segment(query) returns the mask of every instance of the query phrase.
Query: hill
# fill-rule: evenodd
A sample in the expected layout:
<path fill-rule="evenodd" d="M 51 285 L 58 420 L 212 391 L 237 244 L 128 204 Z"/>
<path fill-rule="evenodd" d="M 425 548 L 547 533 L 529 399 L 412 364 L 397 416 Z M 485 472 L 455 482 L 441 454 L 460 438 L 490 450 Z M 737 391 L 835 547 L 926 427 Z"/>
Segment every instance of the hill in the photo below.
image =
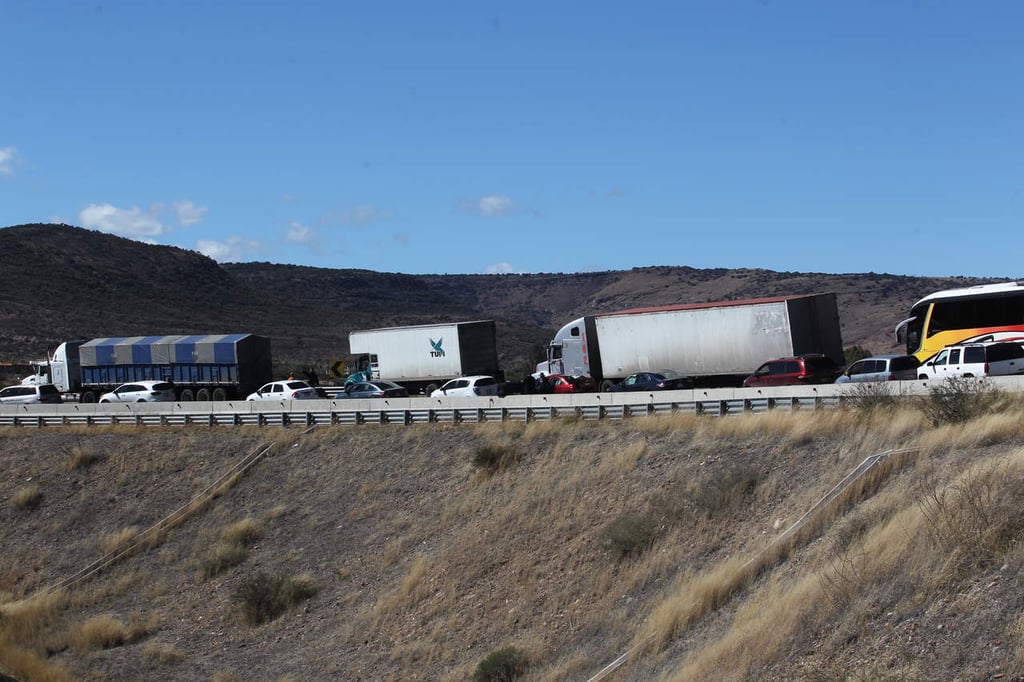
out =
<path fill-rule="evenodd" d="M 512 377 L 532 368 L 555 331 L 565 322 L 585 314 L 635 307 L 824 292 L 837 293 L 845 346 L 861 345 L 875 352 L 893 351 L 892 330 L 914 301 L 935 290 L 990 281 L 970 278 L 918 278 L 887 274 L 838 274 L 775 272 L 756 269 L 696 269 L 684 266 L 656 266 L 620 271 L 567 274 L 419 275 L 255 263 L 219 264 L 201 254 L 173 247 L 152 245 L 65 225 L 34 224 L 0 228 L 0 269 L 5 275 L 0 294 L 0 362 L 26 363 L 67 338 L 250 331 L 271 337 L 277 369 L 311 365 L 321 367 L 347 354 L 347 333 L 353 329 L 472 319 L 495 319 L 499 327 L 499 359 Z"/>
<path fill-rule="evenodd" d="M 0 481 L 0 670 L 24 680 L 145 679 L 206 680 L 465 680 L 485 658 L 523 654 L 529 680 L 585 680 L 632 646 L 640 649 L 613 680 L 1019 679 L 1024 672 L 1022 500 L 1024 405 L 1004 400 L 966 423 L 933 425 L 919 407 L 750 415 L 728 418 L 650 417 L 603 423 L 569 420 L 523 424 L 330 427 L 309 431 L 241 428 L 0 430 L 5 469 Z M 787 543 L 772 542 L 870 454 L 908 447 Z M 270 445 L 269 453 L 240 478 L 222 479 L 241 459 Z M 137 548 L 94 573 L 82 568 L 135 542 Z M 77 574 L 63 591 L 41 591 Z"/>

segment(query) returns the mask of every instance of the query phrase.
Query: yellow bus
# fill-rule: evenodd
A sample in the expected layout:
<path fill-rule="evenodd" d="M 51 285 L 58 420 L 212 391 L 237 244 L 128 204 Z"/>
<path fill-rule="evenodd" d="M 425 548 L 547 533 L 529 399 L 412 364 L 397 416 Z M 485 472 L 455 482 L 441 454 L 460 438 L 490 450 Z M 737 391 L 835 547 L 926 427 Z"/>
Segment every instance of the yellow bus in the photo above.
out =
<path fill-rule="evenodd" d="M 1024 337 L 1024 282 L 1008 282 L 940 291 L 926 296 L 912 306 L 909 317 L 898 324 L 895 330 L 897 342 L 906 344 L 907 354 L 914 355 L 923 363 L 948 345 L 968 341 L 980 342 Z"/>

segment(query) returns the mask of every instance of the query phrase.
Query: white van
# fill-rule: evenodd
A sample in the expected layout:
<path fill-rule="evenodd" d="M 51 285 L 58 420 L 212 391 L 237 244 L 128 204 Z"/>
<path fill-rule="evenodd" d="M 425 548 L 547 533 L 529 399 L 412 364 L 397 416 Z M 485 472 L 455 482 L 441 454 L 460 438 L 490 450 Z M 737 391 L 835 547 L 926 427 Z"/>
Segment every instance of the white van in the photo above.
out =
<path fill-rule="evenodd" d="M 918 368 L 918 378 L 923 379 L 942 379 L 954 377 L 976 377 L 1024 374 L 1024 346 L 1019 342 L 993 342 L 960 344 L 948 346 Z"/>

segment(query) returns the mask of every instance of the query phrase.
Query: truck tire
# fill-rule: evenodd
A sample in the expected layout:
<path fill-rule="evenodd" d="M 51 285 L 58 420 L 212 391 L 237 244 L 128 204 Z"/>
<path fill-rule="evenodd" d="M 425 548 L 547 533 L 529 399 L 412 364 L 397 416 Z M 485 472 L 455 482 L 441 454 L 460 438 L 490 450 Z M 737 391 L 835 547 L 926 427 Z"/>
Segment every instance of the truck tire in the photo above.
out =
<path fill-rule="evenodd" d="M 97 403 L 97 394 L 93 391 L 89 390 L 81 393 L 80 398 L 80 403 Z"/>
<path fill-rule="evenodd" d="M 211 399 L 211 394 L 209 389 L 205 388 L 198 388 L 195 395 L 195 400 L 201 402 L 209 402 Z"/>
<path fill-rule="evenodd" d="M 216 402 L 223 402 L 228 399 L 227 390 L 221 387 L 219 387 L 212 390 L 212 400 Z"/>
<path fill-rule="evenodd" d="M 604 379 L 601 384 L 601 392 L 608 392 L 615 383 L 614 381 L 608 379 Z"/>
<path fill-rule="evenodd" d="M 429 397 L 429 396 L 440 387 L 436 383 L 431 383 L 427 385 L 425 391 L 425 395 Z"/>
<path fill-rule="evenodd" d="M 179 396 L 179 401 L 184 402 L 190 402 L 194 400 L 195 396 L 193 390 L 189 388 L 185 388 L 180 391 Z"/>

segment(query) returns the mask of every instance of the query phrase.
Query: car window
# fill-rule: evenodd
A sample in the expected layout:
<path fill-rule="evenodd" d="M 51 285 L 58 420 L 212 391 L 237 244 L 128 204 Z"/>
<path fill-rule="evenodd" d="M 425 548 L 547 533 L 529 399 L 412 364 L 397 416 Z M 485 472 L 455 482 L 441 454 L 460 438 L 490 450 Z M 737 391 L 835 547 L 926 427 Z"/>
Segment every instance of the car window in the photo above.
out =
<path fill-rule="evenodd" d="M 143 386 L 137 385 L 125 385 L 115 390 L 117 393 L 121 393 L 136 392 L 145 390 Z"/>
<path fill-rule="evenodd" d="M 293 382 L 289 382 L 286 384 L 287 388 L 293 390 L 306 388 L 308 386 L 304 382 L 300 381 L 295 381 Z"/>
<path fill-rule="evenodd" d="M 955 348 L 950 350 L 948 358 L 948 364 L 959 364 L 961 360 L 962 349 L 958 348 Z"/>
<path fill-rule="evenodd" d="M 848 373 L 851 375 L 855 375 L 867 373 L 873 371 L 872 363 L 866 360 L 856 362 L 849 368 Z"/>
<path fill-rule="evenodd" d="M 801 369 L 800 362 L 798 361 L 789 361 L 784 364 L 784 368 L 782 373 L 789 374 L 795 374 L 800 373 Z"/>
<path fill-rule="evenodd" d="M 496 380 L 491 377 L 485 377 L 480 379 L 476 381 L 476 386 L 487 386 L 496 384 Z"/>
<path fill-rule="evenodd" d="M 944 349 L 937 354 L 933 362 L 934 365 L 943 365 L 947 364 L 948 357 L 949 351 Z"/>
<path fill-rule="evenodd" d="M 1018 344 L 998 344 L 988 347 L 988 361 L 998 361 L 1024 358 L 1024 347 Z"/>

